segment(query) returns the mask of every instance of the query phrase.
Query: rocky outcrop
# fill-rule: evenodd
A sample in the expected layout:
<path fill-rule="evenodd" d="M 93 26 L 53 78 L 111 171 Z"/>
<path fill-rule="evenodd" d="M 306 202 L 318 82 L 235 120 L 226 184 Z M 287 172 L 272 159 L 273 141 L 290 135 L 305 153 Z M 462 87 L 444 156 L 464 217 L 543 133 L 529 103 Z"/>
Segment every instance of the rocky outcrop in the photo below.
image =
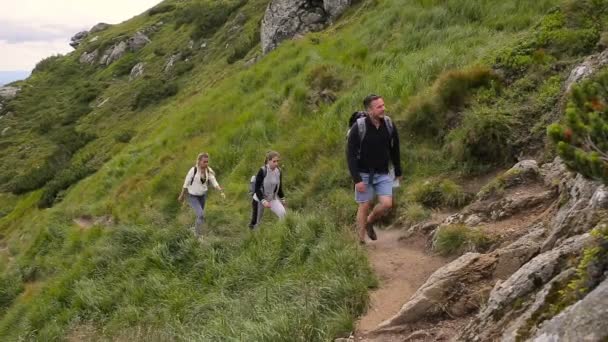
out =
<path fill-rule="evenodd" d="M 108 56 L 103 64 L 108 65 L 122 57 L 127 51 L 127 43 L 123 41 L 121 41 L 121 42 L 112 47 L 112 49 Z"/>
<path fill-rule="evenodd" d="M 143 33 L 138 31 L 135 35 L 127 39 L 126 43 L 129 50 L 130 51 L 134 52 L 139 50 L 149 43 L 150 43 L 150 39 L 144 34 Z"/>
<path fill-rule="evenodd" d="M 329 1 L 315 0 L 273 0 L 267 7 L 261 26 L 261 40 L 263 53 L 267 53 L 273 50 L 283 41 L 304 33 L 319 31 L 326 27 L 334 19 L 344 12 L 351 5 L 351 0 L 333 0 Z"/>
<path fill-rule="evenodd" d="M 143 62 L 139 62 L 134 66 L 130 72 L 129 81 L 135 80 L 136 79 L 142 76 L 144 72 L 144 64 Z"/>
<path fill-rule="evenodd" d="M 112 26 L 111 25 L 106 23 L 100 22 L 92 27 L 89 31 L 89 34 L 99 32 L 107 29 Z"/>
<path fill-rule="evenodd" d="M 571 341 L 605 341 L 608 337 L 608 279 L 606 279 L 585 297 L 580 301 L 565 310 L 550 320 L 543 323 L 533 339 L 534 342 Z"/>
<path fill-rule="evenodd" d="M 79 62 L 82 64 L 94 64 L 98 56 L 99 51 L 97 49 L 89 53 L 85 52 L 83 52 L 83 53 L 79 59 Z"/>
<path fill-rule="evenodd" d="M 72 36 L 71 38 L 71 42 L 68 44 L 71 46 L 75 49 L 79 46 L 82 41 L 88 36 L 89 32 L 87 31 L 81 31 Z"/>
<path fill-rule="evenodd" d="M 588 57 L 580 64 L 575 67 L 571 72 L 565 84 L 566 91 L 569 91 L 573 85 L 587 78 L 599 70 L 599 69 L 608 64 L 608 49 L 598 54 L 592 55 Z"/>
<path fill-rule="evenodd" d="M 19 87 L 11 86 L 2 86 L 4 87 L 0 87 L 0 101 L 3 101 L 10 100 L 16 97 L 20 89 Z"/>
<path fill-rule="evenodd" d="M 163 71 L 166 73 L 170 71 L 174 66 L 176 62 L 180 61 L 182 57 L 182 55 L 181 53 L 177 53 L 175 54 L 170 56 L 164 66 Z"/>

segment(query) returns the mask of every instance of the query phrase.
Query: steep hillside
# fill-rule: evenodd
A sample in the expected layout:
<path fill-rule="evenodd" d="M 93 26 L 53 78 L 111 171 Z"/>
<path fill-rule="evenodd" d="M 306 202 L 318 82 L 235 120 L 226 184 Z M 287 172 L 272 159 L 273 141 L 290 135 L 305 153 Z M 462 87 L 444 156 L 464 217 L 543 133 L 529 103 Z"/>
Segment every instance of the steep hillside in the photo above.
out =
<path fill-rule="evenodd" d="M 397 214 L 412 222 L 428 214 L 428 209 L 411 203 L 463 206 L 470 198 L 457 186 L 442 179 L 462 177 L 508 164 L 523 156 L 545 156 L 544 127 L 559 117 L 559 90 L 571 66 L 603 44 L 603 7 L 595 2 L 524 1 L 434 1 L 358 0 L 327 29 L 282 42 L 272 53 L 261 54 L 260 25 L 269 1 L 167 1 L 131 20 L 88 34 L 71 54 L 41 60 L 28 80 L 12 84 L 21 88 L 16 97 L 4 103 L 0 113 L 0 232 L 2 236 L 0 294 L 0 336 L 7 339 L 110 339 L 303 341 L 326 340 L 352 332 L 354 319 L 366 309 L 368 288 L 376 284 L 363 252 L 351 234 L 354 205 L 343 155 L 345 122 L 368 92 L 383 94 L 401 133 L 407 185 L 401 192 L 421 195 L 400 203 Z M 249 211 L 247 182 L 269 148 L 281 151 L 290 216 L 283 224 L 268 219 L 263 230 L 252 235 L 246 228 Z M 176 201 L 184 175 L 200 151 L 207 151 L 229 198 L 223 202 L 211 192 L 208 209 L 207 241 L 201 245 L 187 232 L 193 215 Z M 425 199 L 426 179 L 436 180 L 454 196 Z"/>

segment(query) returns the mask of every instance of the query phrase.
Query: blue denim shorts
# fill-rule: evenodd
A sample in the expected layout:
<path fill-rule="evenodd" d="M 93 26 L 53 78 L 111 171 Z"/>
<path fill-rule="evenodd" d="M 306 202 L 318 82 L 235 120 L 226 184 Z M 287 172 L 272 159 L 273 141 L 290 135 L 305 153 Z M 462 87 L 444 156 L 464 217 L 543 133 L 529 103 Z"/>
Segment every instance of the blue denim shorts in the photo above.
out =
<path fill-rule="evenodd" d="M 362 180 L 366 185 L 366 192 L 358 192 L 355 188 L 355 199 L 357 203 L 363 203 L 368 202 L 373 200 L 374 195 L 383 196 L 392 196 L 393 181 L 392 177 L 388 174 L 374 174 L 371 183 L 370 181 L 368 173 L 360 173 Z"/>

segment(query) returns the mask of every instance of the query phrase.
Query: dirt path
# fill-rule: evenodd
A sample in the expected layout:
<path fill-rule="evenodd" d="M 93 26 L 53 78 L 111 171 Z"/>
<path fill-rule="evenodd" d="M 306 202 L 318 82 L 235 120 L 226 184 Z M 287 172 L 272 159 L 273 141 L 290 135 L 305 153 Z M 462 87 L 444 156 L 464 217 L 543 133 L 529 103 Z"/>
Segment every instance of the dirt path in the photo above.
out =
<path fill-rule="evenodd" d="M 358 337 L 375 328 L 380 323 L 396 314 L 405 303 L 435 270 L 446 264 L 450 260 L 437 256 L 428 255 L 425 251 L 425 241 L 421 238 L 414 238 L 406 240 L 400 239 L 404 232 L 397 230 L 389 230 L 385 231 L 377 231 L 379 240 L 366 244 L 369 258 L 380 282 L 378 288 L 371 293 L 371 304 L 366 314 L 361 317 L 357 325 L 357 331 L 355 335 Z"/>

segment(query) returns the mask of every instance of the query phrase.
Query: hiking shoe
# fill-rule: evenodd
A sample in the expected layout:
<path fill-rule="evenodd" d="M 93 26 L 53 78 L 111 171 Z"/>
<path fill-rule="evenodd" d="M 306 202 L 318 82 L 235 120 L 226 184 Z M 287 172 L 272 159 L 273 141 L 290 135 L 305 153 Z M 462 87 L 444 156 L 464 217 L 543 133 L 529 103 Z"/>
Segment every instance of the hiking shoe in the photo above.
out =
<path fill-rule="evenodd" d="M 373 226 L 373 224 L 368 222 L 366 225 L 366 229 L 368 237 L 372 240 L 374 241 L 377 240 L 377 236 Z"/>

